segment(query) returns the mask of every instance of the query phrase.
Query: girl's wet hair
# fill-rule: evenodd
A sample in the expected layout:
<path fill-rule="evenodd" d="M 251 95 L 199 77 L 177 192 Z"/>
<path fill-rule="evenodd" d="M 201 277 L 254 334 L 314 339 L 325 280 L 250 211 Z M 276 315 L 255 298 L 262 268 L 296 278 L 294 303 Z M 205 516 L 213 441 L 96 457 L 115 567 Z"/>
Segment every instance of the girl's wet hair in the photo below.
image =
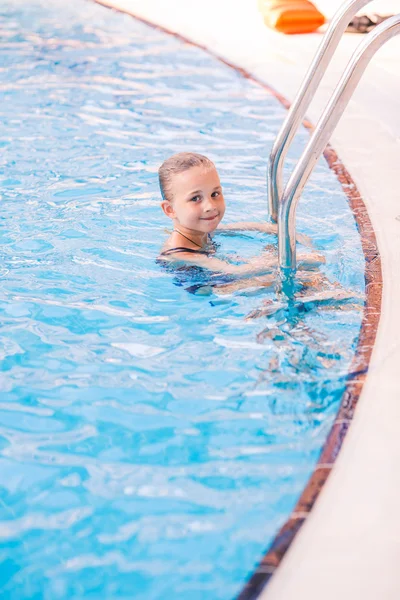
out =
<path fill-rule="evenodd" d="M 209 159 L 203 155 L 191 152 L 182 152 L 172 156 L 164 161 L 158 170 L 159 182 L 161 193 L 164 200 L 172 201 L 172 195 L 170 189 L 171 182 L 174 175 L 181 173 L 194 167 L 215 168 L 214 163 Z"/>

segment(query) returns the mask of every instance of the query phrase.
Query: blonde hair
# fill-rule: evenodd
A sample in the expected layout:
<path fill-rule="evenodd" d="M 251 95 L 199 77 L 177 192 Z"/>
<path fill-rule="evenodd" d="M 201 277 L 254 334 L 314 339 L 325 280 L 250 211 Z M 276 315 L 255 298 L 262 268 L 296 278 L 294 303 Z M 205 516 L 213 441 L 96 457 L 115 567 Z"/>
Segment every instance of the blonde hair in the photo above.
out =
<path fill-rule="evenodd" d="M 158 170 L 159 182 L 161 193 L 164 200 L 172 201 L 172 195 L 170 190 L 170 186 L 173 176 L 195 167 L 202 166 L 207 169 L 215 167 L 214 163 L 209 159 L 203 155 L 191 152 L 182 152 L 172 156 L 164 161 Z"/>

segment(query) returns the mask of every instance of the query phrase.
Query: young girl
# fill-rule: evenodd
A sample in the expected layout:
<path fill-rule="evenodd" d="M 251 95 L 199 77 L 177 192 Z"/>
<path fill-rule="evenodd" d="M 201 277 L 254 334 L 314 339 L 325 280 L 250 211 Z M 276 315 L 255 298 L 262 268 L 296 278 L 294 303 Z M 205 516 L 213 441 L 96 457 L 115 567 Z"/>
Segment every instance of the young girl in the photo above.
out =
<path fill-rule="evenodd" d="M 182 262 L 201 267 L 213 272 L 222 273 L 242 278 L 257 275 L 271 274 L 277 268 L 277 256 L 265 251 L 260 255 L 245 260 L 239 265 L 230 263 L 212 256 L 214 250 L 211 234 L 216 231 L 235 231 L 250 230 L 277 234 L 277 226 L 269 223 L 244 222 L 225 225 L 220 225 L 225 212 L 225 202 L 219 177 L 214 164 L 205 156 L 194 153 L 184 152 L 172 156 L 163 163 L 159 170 L 159 180 L 162 197 L 161 206 L 164 212 L 173 222 L 173 230 L 163 247 L 159 258 L 169 262 Z M 318 253 L 298 254 L 299 269 L 313 270 L 326 261 L 324 257 Z M 309 240 L 304 236 L 298 236 L 297 240 L 309 245 Z"/>

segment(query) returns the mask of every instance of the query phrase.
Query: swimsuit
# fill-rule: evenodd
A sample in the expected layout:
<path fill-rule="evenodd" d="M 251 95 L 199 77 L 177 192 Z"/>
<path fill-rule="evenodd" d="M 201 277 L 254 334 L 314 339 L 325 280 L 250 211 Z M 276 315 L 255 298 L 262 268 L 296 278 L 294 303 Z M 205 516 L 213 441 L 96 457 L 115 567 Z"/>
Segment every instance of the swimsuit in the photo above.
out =
<path fill-rule="evenodd" d="M 212 287 L 218 285 L 231 282 L 233 280 L 232 276 L 220 273 L 211 272 L 205 267 L 194 265 L 178 263 L 162 260 L 162 256 L 167 256 L 174 253 L 187 253 L 198 254 L 207 256 L 215 252 L 215 247 L 208 251 L 204 250 L 200 250 L 182 247 L 176 247 L 161 252 L 157 262 L 159 264 L 169 272 L 174 274 L 173 283 L 178 286 L 185 286 L 186 291 L 193 294 L 202 295 L 210 295 L 212 292 Z"/>
<path fill-rule="evenodd" d="M 189 248 L 181 247 L 175 247 L 177 248 L 173 248 L 165 250 L 166 251 L 161 252 L 160 256 L 165 256 L 173 253 L 182 252 L 196 253 L 204 255 L 208 255 L 210 253 L 209 252 L 202 250 L 198 250 Z"/>

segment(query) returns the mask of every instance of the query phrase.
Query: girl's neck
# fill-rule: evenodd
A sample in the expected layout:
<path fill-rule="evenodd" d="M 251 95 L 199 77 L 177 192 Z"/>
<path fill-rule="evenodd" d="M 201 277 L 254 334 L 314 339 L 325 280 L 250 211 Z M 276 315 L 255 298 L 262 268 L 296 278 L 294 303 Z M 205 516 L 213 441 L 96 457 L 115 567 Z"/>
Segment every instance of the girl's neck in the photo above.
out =
<path fill-rule="evenodd" d="M 207 243 L 209 238 L 208 233 L 201 232 L 187 228 L 178 223 L 174 223 L 174 231 L 177 236 L 183 238 L 182 243 L 185 239 L 185 245 L 192 244 L 194 248 L 203 248 Z"/>

